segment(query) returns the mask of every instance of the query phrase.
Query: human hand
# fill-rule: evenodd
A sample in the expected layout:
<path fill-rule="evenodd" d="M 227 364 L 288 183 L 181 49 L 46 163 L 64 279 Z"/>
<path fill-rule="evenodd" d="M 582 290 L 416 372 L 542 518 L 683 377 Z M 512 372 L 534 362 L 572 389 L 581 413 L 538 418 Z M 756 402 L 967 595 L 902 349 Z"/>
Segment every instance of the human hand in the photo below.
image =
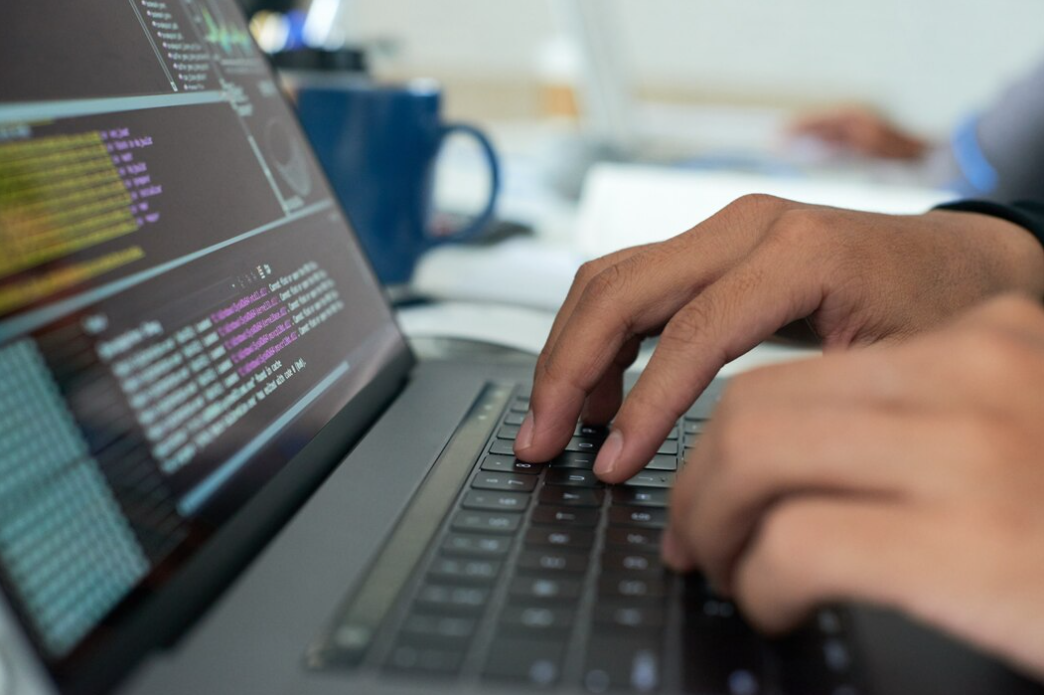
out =
<path fill-rule="evenodd" d="M 677 482 L 671 498 L 671 522 L 664 541 L 664 561 L 681 572 L 700 567 L 716 587 L 733 597 L 752 624 L 772 633 L 794 626 L 817 603 L 858 600 L 900 609 L 1044 677 L 1044 310 L 1030 300 L 1003 298 L 976 309 L 947 328 L 894 347 L 856 351 L 757 370 L 734 378 Z"/>
<path fill-rule="evenodd" d="M 836 147 L 853 151 L 866 156 L 893 159 L 916 159 L 924 155 L 930 146 L 927 142 L 902 130 L 879 114 L 862 107 L 847 107 L 828 112 L 813 114 L 799 118 L 788 127 L 789 137 L 811 137 Z"/>
<path fill-rule="evenodd" d="M 537 363 L 530 412 L 516 439 L 516 456 L 529 461 L 547 461 L 561 451 L 571 436 L 579 415 L 594 425 L 616 420 L 596 462 L 595 471 L 608 482 L 620 482 L 642 469 L 677 421 L 722 366 L 790 322 L 806 317 L 828 350 L 906 336 L 933 326 L 989 296 L 1014 289 L 1037 297 L 1044 293 L 1044 251 L 1025 229 L 1000 219 L 976 214 L 938 211 L 919 216 L 888 216 L 805 205 L 766 196 L 747 196 L 695 228 L 666 242 L 625 250 L 586 264 L 579 272 Z M 662 332 L 655 354 L 622 405 L 622 374 L 636 355 L 641 338 Z"/>

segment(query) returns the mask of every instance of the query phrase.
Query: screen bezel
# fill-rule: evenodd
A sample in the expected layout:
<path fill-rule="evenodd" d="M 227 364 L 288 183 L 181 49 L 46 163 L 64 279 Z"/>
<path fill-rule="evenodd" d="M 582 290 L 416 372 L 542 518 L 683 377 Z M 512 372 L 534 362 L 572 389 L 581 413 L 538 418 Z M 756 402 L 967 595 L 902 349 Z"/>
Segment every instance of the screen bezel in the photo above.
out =
<path fill-rule="evenodd" d="M 300 124 L 296 111 L 283 93 L 289 116 L 288 124 L 296 130 L 329 192 L 350 240 L 375 289 L 375 301 L 383 301 L 389 317 L 380 330 L 390 332 L 391 347 L 371 381 L 363 386 L 320 430 L 316 436 L 203 542 L 202 546 L 191 555 L 160 588 L 137 604 L 131 613 L 112 622 L 107 616 L 80 644 L 91 643 L 87 652 L 69 660 L 51 658 L 33 639 L 29 639 L 41 663 L 62 695 L 90 695 L 107 691 L 129 674 L 151 650 L 174 643 L 212 604 L 346 456 L 402 388 L 416 361 L 396 321 L 384 290 L 351 222 Z M 22 615 L 18 616 L 27 637 L 33 632 Z M 265 68 L 276 83 L 280 80 L 269 65 Z M 16 613 L 18 604 L 12 597 L 7 597 Z"/>

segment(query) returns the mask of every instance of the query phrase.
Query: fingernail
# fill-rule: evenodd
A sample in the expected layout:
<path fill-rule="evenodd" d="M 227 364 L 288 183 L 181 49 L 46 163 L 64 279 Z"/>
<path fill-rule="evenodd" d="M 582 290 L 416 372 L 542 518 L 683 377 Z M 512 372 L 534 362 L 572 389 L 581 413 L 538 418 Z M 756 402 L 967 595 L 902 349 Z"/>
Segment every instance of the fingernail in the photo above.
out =
<path fill-rule="evenodd" d="M 599 453 L 594 466 L 594 472 L 600 476 L 611 474 L 615 468 L 618 459 L 623 447 L 623 435 L 619 430 L 613 429 L 605 441 Z"/>
<path fill-rule="evenodd" d="M 680 569 L 684 561 L 684 555 L 681 548 L 680 543 L 673 532 L 668 528 L 664 534 L 661 549 L 661 557 L 666 565 L 673 569 Z"/>
<path fill-rule="evenodd" d="M 522 451 L 530 447 L 532 443 L 534 427 L 534 417 L 531 409 L 526 415 L 516 437 L 515 446 L 515 451 Z"/>

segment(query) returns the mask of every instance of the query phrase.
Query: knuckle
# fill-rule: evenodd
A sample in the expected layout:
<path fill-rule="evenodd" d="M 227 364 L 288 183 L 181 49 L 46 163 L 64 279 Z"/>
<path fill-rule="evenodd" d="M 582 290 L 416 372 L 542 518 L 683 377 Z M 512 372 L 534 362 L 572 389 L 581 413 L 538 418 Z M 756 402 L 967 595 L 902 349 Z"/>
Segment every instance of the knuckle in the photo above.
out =
<path fill-rule="evenodd" d="M 625 271 L 622 264 L 614 264 L 604 268 L 589 280 L 584 294 L 585 298 L 596 298 L 600 299 L 615 296 L 626 289 L 629 274 Z"/>
<path fill-rule="evenodd" d="M 574 286 L 586 287 L 590 280 L 596 276 L 604 269 L 605 265 L 604 259 L 596 259 L 590 261 L 584 262 L 578 269 L 574 277 Z"/>
<path fill-rule="evenodd" d="M 697 301 L 682 308 L 666 323 L 660 337 L 659 347 L 665 347 L 669 350 L 680 347 L 687 347 L 697 342 L 711 327 L 712 316 L 701 302 Z"/>
<path fill-rule="evenodd" d="M 1029 343 L 1017 333 L 1008 331 L 992 325 L 985 324 L 965 330 L 959 340 L 960 349 L 959 353 L 964 367 L 981 379 L 996 381 L 995 388 L 1005 384 L 1017 385 L 1022 381 L 1039 359 L 1039 348 Z"/>
<path fill-rule="evenodd" d="M 770 237 L 775 241 L 785 247 L 806 247 L 812 243 L 817 243 L 824 237 L 831 227 L 827 215 L 822 211 L 816 208 L 804 207 L 797 207 L 783 211 L 776 219 L 770 228 Z"/>

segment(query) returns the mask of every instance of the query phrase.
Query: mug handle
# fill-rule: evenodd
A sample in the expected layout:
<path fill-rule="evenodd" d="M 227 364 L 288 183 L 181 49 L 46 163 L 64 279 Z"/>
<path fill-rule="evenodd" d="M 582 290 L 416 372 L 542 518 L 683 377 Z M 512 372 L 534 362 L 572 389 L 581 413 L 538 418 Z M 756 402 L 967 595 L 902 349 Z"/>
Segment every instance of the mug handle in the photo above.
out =
<path fill-rule="evenodd" d="M 485 135 L 477 128 L 468 124 L 456 123 L 443 126 L 440 135 L 440 148 L 442 142 L 448 136 L 455 133 L 459 133 L 472 136 L 479 144 L 485 155 L 490 168 L 491 180 L 489 198 L 481 213 L 471 223 L 449 235 L 444 239 L 465 240 L 474 237 L 486 227 L 493 217 L 496 201 L 499 195 L 501 182 L 501 177 L 499 161 L 492 145 Z"/>

